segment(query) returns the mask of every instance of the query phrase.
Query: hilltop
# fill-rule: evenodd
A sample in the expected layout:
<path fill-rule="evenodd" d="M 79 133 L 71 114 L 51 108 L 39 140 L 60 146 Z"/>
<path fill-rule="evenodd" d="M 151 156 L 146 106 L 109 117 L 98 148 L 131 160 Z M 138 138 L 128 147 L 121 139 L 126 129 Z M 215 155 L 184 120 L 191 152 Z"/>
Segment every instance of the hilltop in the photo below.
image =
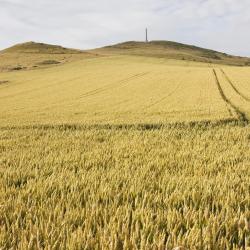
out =
<path fill-rule="evenodd" d="M 117 44 L 110 46 L 108 46 L 94 50 L 99 53 L 110 54 L 130 55 L 163 58 L 181 60 L 194 61 L 208 63 L 224 64 L 241 66 L 250 65 L 250 58 L 235 56 L 220 52 L 191 45 L 184 44 L 170 41 L 151 41 L 147 43 L 143 42 L 131 41 Z"/>
<path fill-rule="evenodd" d="M 30 53 L 49 54 L 74 54 L 83 53 L 83 51 L 75 49 L 71 49 L 56 45 L 41 43 L 31 42 L 33 41 L 29 42 L 18 44 L 15 45 L 2 51 L 2 53 Z"/>
<path fill-rule="evenodd" d="M 64 63 L 94 57 L 98 56 L 94 53 L 91 53 L 86 51 L 82 51 L 77 49 L 73 49 L 67 48 L 61 46 L 42 43 L 30 42 L 18 44 L 6 49 L 0 51 L 0 72 L 7 71 L 19 70 L 30 69 L 53 66 Z"/>
<path fill-rule="evenodd" d="M 147 43 L 143 42 L 131 41 L 90 50 L 83 50 L 67 48 L 57 45 L 52 45 L 43 43 L 29 42 L 18 44 L 6 49 L 0 51 L 0 72 L 7 71 L 30 69 L 45 67 L 49 67 L 68 62 L 90 58 L 95 58 L 101 56 L 125 55 L 128 56 L 142 56 L 150 58 L 157 58 L 172 59 L 181 61 L 206 63 L 213 64 L 231 65 L 240 66 L 246 66 L 250 65 L 250 58 L 229 55 L 224 53 L 191 45 L 168 41 L 151 41 Z"/>

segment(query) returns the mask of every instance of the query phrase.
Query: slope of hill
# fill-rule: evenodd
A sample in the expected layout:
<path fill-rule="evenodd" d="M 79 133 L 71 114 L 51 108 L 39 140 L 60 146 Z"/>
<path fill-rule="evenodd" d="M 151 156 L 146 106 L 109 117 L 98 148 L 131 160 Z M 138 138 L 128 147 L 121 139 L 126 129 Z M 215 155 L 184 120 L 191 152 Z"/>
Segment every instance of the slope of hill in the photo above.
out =
<path fill-rule="evenodd" d="M 167 41 L 152 41 L 147 43 L 131 41 L 96 49 L 85 51 L 75 49 L 65 48 L 61 46 L 32 42 L 21 43 L 0 51 L 0 72 L 39 68 L 44 67 L 49 67 L 63 63 L 90 58 L 93 58 L 101 56 L 118 56 L 116 55 L 125 56 L 142 56 L 150 58 L 156 58 L 171 59 L 192 62 L 194 61 L 203 63 L 242 66 L 246 66 L 250 65 L 250 58 L 234 56 L 219 52 L 190 45 Z"/>
<path fill-rule="evenodd" d="M 75 49 L 64 48 L 64 47 L 56 45 L 52 45 L 43 43 L 29 42 L 25 42 L 27 43 L 23 43 L 15 45 L 2 51 L 2 53 L 32 53 L 51 54 L 74 54 L 83 53 L 83 51 Z"/>
<path fill-rule="evenodd" d="M 30 69 L 50 66 L 81 59 L 96 57 L 96 55 L 92 53 L 86 52 L 80 50 L 65 48 L 61 46 L 46 44 L 42 43 L 28 42 L 26 43 L 18 44 L 4 50 L 0 51 L 0 72 L 17 70 Z"/>
<path fill-rule="evenodd" d="M 168 41 L 152 41 L 147 43 L 143 42 L 129 41 L 130 42 L 121 43 L 111 46 L 109 46 L 94 50 L 99 53 L 110 54 L 133 55 L 172 59 L 182 60 L 203 62 L 207 63 L 226 64 L 230 65 L 243 66 L 250 65 L 250 59 L 246 57 L 233 56 L 228 54 L 208 49 L 201 48 L 196 46 L 188 45 L 180 43 Z"/>

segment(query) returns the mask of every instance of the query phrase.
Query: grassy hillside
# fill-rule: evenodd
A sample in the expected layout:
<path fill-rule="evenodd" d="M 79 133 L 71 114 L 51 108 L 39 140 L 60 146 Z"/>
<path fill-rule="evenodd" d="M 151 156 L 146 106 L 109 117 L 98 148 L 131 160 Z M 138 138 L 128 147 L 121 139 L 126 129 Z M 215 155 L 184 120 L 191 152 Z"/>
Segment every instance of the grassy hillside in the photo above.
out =
<path fill-rule="evenodd" d="M 123 48 L 124 44 L 85 53 L 44 45 L 18 46 L 3 52 L 0 63 L 9 63 L 10 67 L 16 67 L 17 62 L 28 67 L 22 70 L 4 69 L 0 75 L 0 249 L 103 249 L 113 250 L 154 249 L 165 250 L 180 246 L 186 250 L 231 250 L 250 249 L 250 146 L 250 68 L 187 60 L 176 60 L 177 51 L 201 58 L 201 53 L 222 54 L 193 47 L 171 44 L 172 48 L 158 45 L 148 44 L 134 48 L 127 44 L 128 48 Z M 33 71 L 33 66 L 44 60 L 59 60 L 58 64 L 39 65 Z M 173 58 L 169 57 L 169 51 L 173 52 Z M 155 46 L 151 51 L 147 46 Z"/>
<path fill-rule="evenodd" d="M 46 44 L 42 43 L 31 42 L 27 42 L 27 43 L 18 44 L 6 49 L 1 52 L 4 53 L 32 53 L 51 54 L 74 54 L 83 53 L 83 51 L 74 49 L 65 48 L 61 46 L 55 45 Z"/>
<path fill-rule="evenodd" d="M 168 41 L 152 41 L 147 43 L 143 42 L 138 42 L 130 41 L 132 42 L 127 42 L 101 48 L 96 50 L 98 53 L 111 54 L 132 55 L 172 59 L 194 61 L 210 63 L 223 64 L 242 66 L 250 65 L 250 59 L 248 58 L 234 56 L 212 50 L 202 48 L 195 46 L 189 45 Z"/>
<path fill-rule="evenodd" d="M 33 42 L 29 42 L 15 45 L 0 52 L 0 72 L 9 71 L 15 71 L 40 68 L 49 67 L 64 63 L 85 59 L 93 58 L 101 56 L 113 56 L 117 55 L 138 56 L 153 58 L 157 58 L 199 62 L 210 64 L 219 64 L 241 66 L 245 66 L 250 65 L 250 59 L 241 57 L 233 56 L 211 50 L 201 48 L 194 46 L 174 42 L 164 41 L 152 41 L 148 43 L 140 42 L 127 42 L 105 47 L 103 48 L 85 51 L 74 49 L 65 48 L 61 46 Z"/>
<path fill-rule="evenodd" d="M 85 52 L 78 50 L 74 49 L 70 49 L 55 45 L 44 44 L 44 43 L 27 42 L 27 43 L 18 44 L 14 46 L 1 51 L 0 52 L 0 72 L 7 71 L 17 71 L 21 70 L 34 69 L 44 67 L 48 67 L 60 64 L 83 59 L 96 57 L 98 55 L 95 53 Z"/>

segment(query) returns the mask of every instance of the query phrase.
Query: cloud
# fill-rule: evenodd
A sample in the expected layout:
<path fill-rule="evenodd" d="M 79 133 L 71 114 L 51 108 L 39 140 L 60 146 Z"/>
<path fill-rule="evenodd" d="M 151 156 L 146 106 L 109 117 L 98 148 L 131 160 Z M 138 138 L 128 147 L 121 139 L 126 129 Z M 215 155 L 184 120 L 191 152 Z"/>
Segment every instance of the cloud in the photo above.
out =
<path fill-rule="evenodd" d="M 32 40 L 84 49 L 97 47 L 128 40 L 144 40 L 144 28 L 149 27 L 149 38 L 155 40 L 171 40 L 193 44 L 223 51 L 230 53 L 250 56 L 250 36 L 248 29 L 250 23 L 250 19 L 248 14 L 250 10 L 250 0 L 244 0 L 239 1 L 231 0 L 129 0 L 124 1 L 118 0 L 52 0 L 0 0 L 0 16 L 1 20 L 0 25 L 0 48 L 4 48 L 19 42 L 29 41 Z"/>

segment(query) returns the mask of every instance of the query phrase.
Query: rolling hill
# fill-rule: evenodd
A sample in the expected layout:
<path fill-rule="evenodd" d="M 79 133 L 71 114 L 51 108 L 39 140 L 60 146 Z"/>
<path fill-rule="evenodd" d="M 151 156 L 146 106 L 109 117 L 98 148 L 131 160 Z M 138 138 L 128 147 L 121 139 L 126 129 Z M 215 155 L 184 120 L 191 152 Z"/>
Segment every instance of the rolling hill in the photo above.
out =
<path fill-rule="evenodd" d="M 84 50 L 66 48 L 56 45 L 32 42 L 21 43 L 0 51 L 0 72 L 18 70 L 23 70 L 53 66 L 59 64 L 83 59 L 87 59 L 102 56 L 141 56 L 151 58 L 160 58 L 169 60 L 180 60 L 190 62 L 198 62 L 212 64 L 216 64 L 240 66 L 246 66 L 250 65 L 250 59 L 246 57 L 233 56 L 228 54 L 195 46 L 169 41 L 152 41 L 147 43 L 143 42 L 130 41 L 91 50 Z"/>
<path fill-rule="evenodd" d="M 15 45 L 2 51 L 2 53 L 32 53 L 51 54 L 76 54 L 83 53 L 83 51 L 74 49 L 65 48 L 61 46 L 55 45 L 53 45 L 42 43 L 31 42 L 33 41 L 29 42 L 28 42 Z"/>
<path fill-rule="evenodd" d="M 250 59 L 246 57 L 233 56 L 228 54 L 208 49 L 201 48 L 196 46 L 190 45 L 169 41 L 152 41 L 147 43 L 143 42 L 130 41 L 122 43 L 94 50 L 99 53 L 110 54 L 131 55 L 162 58 L 171 59 L 193 61 L 208 63 L 211 63 L 233 65 L 240 66 L 250 65 Z"/>
<path fill-rule="evenodd" d="M 25 43 L 18 44 L 6 49 L 0 51 L 0 72 L 7 71 L 25 70 L 30 69 L 45 67 L 73 61 L 83 59 L 95 57 L 98 55 L 85 51 L 74 49 L 65 48 L 61 46 L 32 42 L 27 42 Z"/>

